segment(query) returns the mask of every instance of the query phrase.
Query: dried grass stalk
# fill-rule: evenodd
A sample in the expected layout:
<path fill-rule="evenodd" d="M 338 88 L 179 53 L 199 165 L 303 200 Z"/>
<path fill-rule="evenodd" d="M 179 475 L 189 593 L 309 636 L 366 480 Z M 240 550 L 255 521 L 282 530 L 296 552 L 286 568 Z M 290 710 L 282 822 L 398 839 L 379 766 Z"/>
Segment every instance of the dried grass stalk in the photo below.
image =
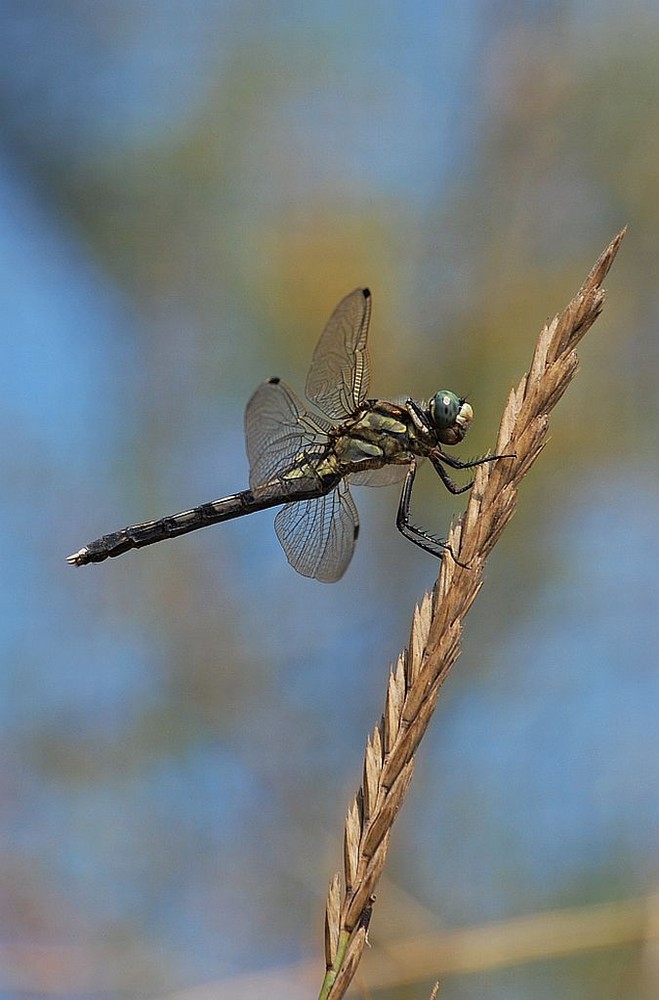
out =
<path fill-rule="evenodd" d="M 459 654 L 463 619 L 482 585 L 485 560 L 516 509 L 519 484 L 547 442 L 548 416 L 576 373 L 578 362 L 574 349 L 602 311 L 605 295 L 601 285 L 614 259 L 624 234 L 622 229 L 600 257 L 572 302 L 540 333 L 529 372 L 511 392 L 500 425 L 495 453 L 516 455 L 478 468 L 466 513 L 450 531 L 448 541 L 461 563 L 444 558 L 433 594 L 425 594 L 413 615 L 409 646 L 390 673 L 383 717 L 367 742 L 362 785 L 349 808 L 345 828 L 344 857 L 344 892 L 341 900 L 338 875 L 332 880 L 327 907 L 326 936 L 326 974 L 320 995 L 321 1000 L 337 1000 L 344 995 L 355 972 L 365 944 L 374 900 L 374 891 L 385 862 L 392 824 L 411 783 L 415 753 L 435 708 L 441 686 Z"/>

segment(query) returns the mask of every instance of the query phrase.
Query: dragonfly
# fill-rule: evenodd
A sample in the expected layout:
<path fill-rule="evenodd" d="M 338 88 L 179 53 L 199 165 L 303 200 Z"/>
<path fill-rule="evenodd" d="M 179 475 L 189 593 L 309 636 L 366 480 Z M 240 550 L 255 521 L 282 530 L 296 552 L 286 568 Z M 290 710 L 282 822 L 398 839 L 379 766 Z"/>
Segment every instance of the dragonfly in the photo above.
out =
<path fill-rule="evenodd" d="M 446 470 L 464 470 L 510 456 L 492 455 L 464 462 L 446 453 L 445 447 L 461 443 L 473 420 L 473 409 L 466 399 L 449 390 L 439 390 L 427 402 L 406 398 L 396 402 L 367 398 L 369 383 L 369 359 L 367 346 L 372 300 L 369 288 L 357 288 L 339 302 L 327 323 L 314 352 L 304 391 L 313 411 L 280 378 L 272 377 L 259 386 L 247 404 L 245 415 L 245 436 L 249 467 L 249 489 L 158 519 L 135 524 L 99 537 L 68 557 L 68 563 L 77 566 L 94 563 L 214 524 L 281 505 L 274 522 L 275 531 L 290 564 L 301 575 L 328 583 L 341 579 L 351 560 L 359 532 L 359 517 L 350 489 L 352 485 L 383 486 L 403 482 L 396 519 L 397 529 L 420 548 L 441 559 L 447 550 L 455 559 L 447 541 L 413 524 L 410 518 L 412 489 L 420 461 L 428 459 L 448 491 L 456 496 L 471 488 L 473 482 L 457 487 Z"/>

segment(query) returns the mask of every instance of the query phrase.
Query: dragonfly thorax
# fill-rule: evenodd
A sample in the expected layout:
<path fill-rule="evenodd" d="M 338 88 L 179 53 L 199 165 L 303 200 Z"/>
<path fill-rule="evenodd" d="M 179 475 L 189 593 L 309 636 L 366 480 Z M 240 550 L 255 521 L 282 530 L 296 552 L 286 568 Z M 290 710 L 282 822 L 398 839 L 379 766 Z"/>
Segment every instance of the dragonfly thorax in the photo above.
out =
<path fill-rule="evenodd" d="M 332 451 L 343 467 L 353 466 L 352 471 L 357 471 L 361 468 L 378 468 L 388 464 L 407 463 L 414 449 L 415 431 L 414 424 L 406 408 L 383 400 L 369 400 L 353 417 L 338 428 L 332 443 Z"/>

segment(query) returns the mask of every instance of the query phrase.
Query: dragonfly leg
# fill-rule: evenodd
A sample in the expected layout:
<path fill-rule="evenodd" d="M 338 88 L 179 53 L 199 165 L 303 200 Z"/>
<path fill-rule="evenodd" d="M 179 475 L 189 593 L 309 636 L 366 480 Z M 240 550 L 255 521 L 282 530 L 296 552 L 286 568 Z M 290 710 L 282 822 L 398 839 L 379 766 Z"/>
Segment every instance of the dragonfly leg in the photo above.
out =
<path fill-rule="evenodd" d="M 431 460 L 436 459 L 433 462 L 434 467 L 439 471 L 438 463 L 441 462 L 453 469 L 469 469 L 501 459 L 506 458 L 516 458 L 516 453 L 487 456 L 464 462 L 444 452 L 441 448 L 437 447 L 432 451 Z"/>
<path fill-rule="evenodd" d="M 434 468 L 440 477 L 448 491 L 454 495 L 458 495 L 465 492 L 471 488 L 473 484 L 473 480 L 463 486 L 459 487 L 455 484 L 446 471 L 438 457 L 431 454 L 430 458 Z"/>
<path fill-rule="evenodd" d="M 416 473 L 416 462 L 412 459 L 408 469 L 401 494 L 396 521 L 396 526 L 403 536 L 424 550 L 441 559 L 447 550 L 458 565 L 464 566 L 457 558 L 447 542 L 414 525 L 410 521 L 410 505 L 412 489 Z"/>

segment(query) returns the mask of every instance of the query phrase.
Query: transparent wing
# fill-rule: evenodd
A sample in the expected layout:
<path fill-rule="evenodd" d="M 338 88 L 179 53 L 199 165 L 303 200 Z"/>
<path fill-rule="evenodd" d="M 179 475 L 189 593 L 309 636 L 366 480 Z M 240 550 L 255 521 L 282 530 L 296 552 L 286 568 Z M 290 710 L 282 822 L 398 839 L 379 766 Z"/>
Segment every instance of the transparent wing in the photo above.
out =
<path fill-rule="evenodd" d="M 405 477 L 408 470 L 408 464 L 400 465 L 390 464 L 379 469 L 369 470 L 361 472 L 351 473 L 348 478 L 350 483 L 353 485 L 375 487 L 389 486 L 401 482 Z"/>
<path fill-rule="evenodd" d="M 351 559 L 359 529 L 358 513 L 348 488 L 343 482 L 333 492 L 319 498 L 286 504 L 275 517 L 275 530 L 289 562 L 301 575 L 329 583 L 337 581 L 344 573 Z"/>
<path fill-rule="evenodd" d="M 369 289 L 356 289 L 341 301 L 332 314 L 322 334 L 314 353 L 306 384 L 306 397 L 331 418 L 342 418 L 358 409 L 366 397 L 369 380 L 369 365 L 367 351 L 367 339 L 371 308 L 371 297 Z"/>
<path fill-rule="evenodd" d="M 278 379 L 272 379 L 259 386 L 247 404 L 245 415 L 246 448 L 250 466 L 250 487 L 254 489 L 289 470 L 302 454 L 312 463 L 315 456 L 322 456 L 326 452 L 327 434 L 331 427 L 329 422 L 309 413 L 304 404 L 294 392 Z"/>

